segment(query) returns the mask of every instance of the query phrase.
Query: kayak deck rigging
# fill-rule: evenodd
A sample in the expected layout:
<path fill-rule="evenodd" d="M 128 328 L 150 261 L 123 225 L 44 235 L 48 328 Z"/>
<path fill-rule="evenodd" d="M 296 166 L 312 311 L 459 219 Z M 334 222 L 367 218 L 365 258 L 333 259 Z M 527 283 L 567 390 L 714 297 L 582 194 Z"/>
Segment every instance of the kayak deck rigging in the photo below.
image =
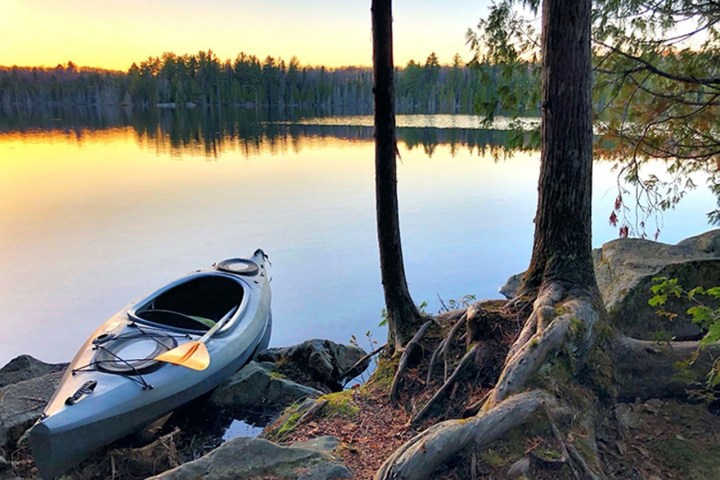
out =
<path fill-rule="evenodd" d="M 98 371 L 111 374 L 121 375 L 141 385 L 143 389 L 153 389 L 152 385 L 144 379 L 143 374 L 151 373 L 163 364 L 153 359 L 159 354 L 177 347 L 176 338 L 191 339 L 190 335 L 186 333 L 178 333 L 154 331 L 150 328 L 146 328 L 131 322 L 132 331 L 124 332 L 117 335 L 111 334 L 100 335 L 93 340 L 93 350 L 97 350 L 91 362 L 72 369 L 72 375 L 81 372 Z M 155 343 L 155 348 L 146 355 L 128 358 L 121 355 L 123 346 L 131 343 L 136 344 L 139 339 L 146 339 Z"/>

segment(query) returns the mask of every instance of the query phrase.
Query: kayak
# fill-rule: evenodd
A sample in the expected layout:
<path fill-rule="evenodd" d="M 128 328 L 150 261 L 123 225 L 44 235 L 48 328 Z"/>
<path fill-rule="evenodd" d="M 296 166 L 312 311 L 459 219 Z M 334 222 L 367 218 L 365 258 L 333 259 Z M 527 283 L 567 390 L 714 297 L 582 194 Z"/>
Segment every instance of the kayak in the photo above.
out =
<path fill-rule="evenodd" d="M 42 478 L 54 478 L 81 461 L 94 451 L 140 429 L 180 406 L 208 392 L 243 366 L 268 346 L 272 325 L 269 265 L 266 254 L 259 248 L 251 258 L 235 258 L 216 263 L 212 267 L 195 271 L 165 286 L 138 302 L 127 306 L 100 326 L 87 340 L 68 367 L 58 388 L 29 434 L 33 457 Z"/>

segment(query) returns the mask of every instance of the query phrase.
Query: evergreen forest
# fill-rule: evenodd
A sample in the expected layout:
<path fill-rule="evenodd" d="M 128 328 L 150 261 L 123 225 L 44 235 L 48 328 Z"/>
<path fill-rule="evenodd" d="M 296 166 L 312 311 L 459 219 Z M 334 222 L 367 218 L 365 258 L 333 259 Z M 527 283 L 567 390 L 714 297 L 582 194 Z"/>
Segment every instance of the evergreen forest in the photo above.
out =
<path fill-rule="evenodd" d="M 288 61 L 269 56 L 262 60 L 255 56 L 241 53 L 233 60 L 222 60 L 209 50 L 182 56 L 168 52 L 131 65 L 127 72 L 78 67 L 72 62 L 52 68 L 28 67 L 0 67 L 0 105 L 33 108 L 42 107 L 119 105 L 146 108 L 155 106 L 178 108 L 243 107 L 314 110 L 331 113 L 370 113 L 372 109 L 372 70 L 368 67 L 328 68 L 302 65 L 295 56 Z M 423 62 L 411 61 L 395 72 L 397 111 L 405 113 L 474 113 L 479 106 L 494 102 L 512 87 L 520 91 L 537 90 L 528 102 L 519 104 L 520 112 L 537 110 L 539 94 L 537 67 L 530 63 L 516 62 L 511 65 L 466 64 L 457 53 L 449 65 L 442 65 L 434 52 Z M 518 104 L 507 102 L 515 110 Z"/>

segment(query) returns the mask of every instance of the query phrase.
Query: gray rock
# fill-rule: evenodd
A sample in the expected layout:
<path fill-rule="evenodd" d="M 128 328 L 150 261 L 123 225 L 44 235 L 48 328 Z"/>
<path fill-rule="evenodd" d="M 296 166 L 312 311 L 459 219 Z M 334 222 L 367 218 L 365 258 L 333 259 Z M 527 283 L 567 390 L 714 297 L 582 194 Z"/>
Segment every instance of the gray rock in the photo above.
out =
<path fill-rule="evenodd" d="M 248 480 L 270 478 L 308 480 L 319 480 L 343 478 L 352 478 L 352 473 L 338 459 L 329 452 L 301 446 L 281 446 L 263 439 L 249 438 L 237 438 L 227 442 L 200 459 L 190 462 L 151 478 L 155 480 L 194 480 L 200 478 L 211 480 L 242 478 Z"/>
<path fill-rule="evenodd" d="M 720 230 L 714 230 L 704 234 L 681 241 L 676 246 L 642 239 L 618 239 L 605 244 L 600 248 L 592 251 L 598 285 L 611 320 L 621 333 L 638 338 L 651 339 L 658 332 L 666 332 L 670 337 L 686 338 L 696 336 L 701 333 L 698 327 L 691 323 L 686 311 L 688 304 L 671 298 L 663 309 L 679 315 L 672 323 L 666 318 L 658 315 L 655 308 L 647 304 L 652 295 L 650 288 L 655 277 L 662 276 L 679 279 L 681 285 L 687 288 L 701 286 L 706 288 L 720 285 Z M 508 299 L 513 297 L 519 284 L 517 280 L 522 274 L 512 276 L 500 290 Z"/>
<path fill-rule="evenodd" d="M 369 366 L 370 358 L 354 369 L 353 366 L 367 354 L 362 348 L 339 344 L 329 340 L 313 339 L 294 346 L 269 349 L 260 353 L 257 359 L 261 361 L 268 361 L 283 365 L 278 371 L 286 373 L 294 380 L 303 382 L 307 380 L 325 385 L 332 391 L 339 391 L 343 383 L 355 377 L 364 371 Z M 292 372 L 304 373 L 310 378 L 299 379 L 293 377 Z"/>
<path fill-rule="evenodd" d="M 257 411 L 263 411 L 269 413 L 276 413 L 292 403 L 305 398 L 315 398 L 324 394 L 319 391 L 284 378 L 272 370 L 273 363 L 260 363 L 252 361 L 223 383 L 212 393 L 210 400 L 217 405 L 232 412 Z"/>
<path fill-rule="evenodd" d="M 51 373 L 66 370 L 68 363 L 58 364 L 48 364 L 28 355 L 20 355 L 12 360 L 0 369 L 0 387 L 37 377 Z"/>
<path fill-rule="evenodd" d="M 510 478 L 527 478 L 530 468 L 530 461 L 527 455 L 521 458 L 517 461 L 511 465 L 507 472 L 507 476 Z"/>
<path fill-rule="evenodd" d="M 16 442 L 31 425 L 39 418 L 43 409 L 58 386 L 62 377 L 63 372 L 56 372 L 50 374 L 5 386 L 0 389 L 0 447 Z"/>
<path fill-rule="evenodd" d="M 4 457 L 0 456 L 0 480 L 19 480 L 19 477 L 16 476 L 13 471 L 12 464 L 5 459 Z"/>
<path fill-rule="evenodd" d="M 523 273 L 519 273 L 510 276 L 504 285 L 499 288 L 499 293 L 501 293 L 505 298 L 510 299 L 514 298 L 515 294 L 519 290 L 522 279 Z"/>

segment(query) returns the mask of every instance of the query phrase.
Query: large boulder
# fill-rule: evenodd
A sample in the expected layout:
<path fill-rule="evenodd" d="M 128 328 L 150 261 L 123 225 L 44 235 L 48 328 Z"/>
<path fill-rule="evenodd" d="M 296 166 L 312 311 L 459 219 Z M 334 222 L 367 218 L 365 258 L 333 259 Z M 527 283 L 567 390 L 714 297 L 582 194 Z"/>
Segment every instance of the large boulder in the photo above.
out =
<path fill-rule="evenodd" d="M 243 414 L 248 411 L 273 415 L 299 400 L 321 396 L 323 392 L 295 382 L 282 376 L 273 370 L 273 363 L 252 361 L 216 388 L 209 399 L 218 406 L 231 412 Z"/>
<path fill-rule="evenodd" d="M 686 302 L 672 299 L 662 308 L 679 316 L 672 322 L 666 317 L 658 315 L 655 307 L 648 306 L 648 301 L 653 295 L 650 289 L 654 278 L 660 276 L 677 279 L 687 290 L 697 286 L 708 287 L 720 286 L 720 229 L 681 241 L 676 246 L 642 239 L 620 239 L 609 242 L 593 252 L 597 281 L 611 320 L 623 334 L 639 338 L 651 338 L 658 332 L 665 332 L 671 336 L 682 338 L 692 337 L 700 333 L 699 327 L 691 323 L 686 311 L 689 306 Z"/>
<path fill-rule="evenodd" d="M 68 363 L 56 364 L 49 364 L 41 361 L 29 355 L 20 355 L 12 360 L 0 369 L 0 387 L 45 375 L 51 373 L 66 370 Z"/>
<path fill-rule="evenodd" d="M 23 434 L 40 416 L 43 409 L 58 386 L 62 377 L 63 372 L 56 372 L 5 386 L 0 389 L 0 448 L 10 444 L 14 444 Z"/>
<path fill-rule="evenodd" d="M 360 362 L 368 354 L 361 348 L 356 346 L 338 344 L 329 340 L 313 339 L 294 346 L 268 349 L 258 355 L 257 361 L 267 361 L 275 363 L 277 370 L 295 381 L 306 384 L 323 391 L 340 391 L 345 382 L 361 374 L 369 365 L 370 359 Z"/>
<path fill-rule="evenodd" d="M 263 439 L 251 438 L 237 438 L 230 440 L 203 457 L 153 477 L 152 480 L 193 480 L 201 478 L 207 480 L 215 480 L 236 478 L 249 480 L 273 478 L 278 479 L 317 480 L 351 478 L 353 474 L 331 453 L 339 444 L 338 440 L 331 437 L 322 437 L 313 441 L 300 443 L 290 446 L 281 446 Z"/>
<path fill-rule="evenodd" d="M 681 285 L 688 289 L 698 286 L 707 287 L 720 286 L 720 230 L 714 230 L 698 236 L 689 238 L 673 245 L 642 239 L 618 239 L 605 244 L 600 248 L 592 251 L 598 285 L 611 320 L 618 330 L 627 335 L 638 338 L 653 339 L 663 332 L 666 336 L 686 339 L 701 335 L 700 329 L 692 323 L 686 312 L 688 307 L 687 302 L 670 299 L 664 309 L 678 316 L 671 322 L 667 317 L 658 315 L 657 308 L 647 305 L 652 294 L 650 289 L 656 277 L 678 278 Z M 513 298 L 522 275 L 513 275 L 500 290 L 507 298 Z"/>

